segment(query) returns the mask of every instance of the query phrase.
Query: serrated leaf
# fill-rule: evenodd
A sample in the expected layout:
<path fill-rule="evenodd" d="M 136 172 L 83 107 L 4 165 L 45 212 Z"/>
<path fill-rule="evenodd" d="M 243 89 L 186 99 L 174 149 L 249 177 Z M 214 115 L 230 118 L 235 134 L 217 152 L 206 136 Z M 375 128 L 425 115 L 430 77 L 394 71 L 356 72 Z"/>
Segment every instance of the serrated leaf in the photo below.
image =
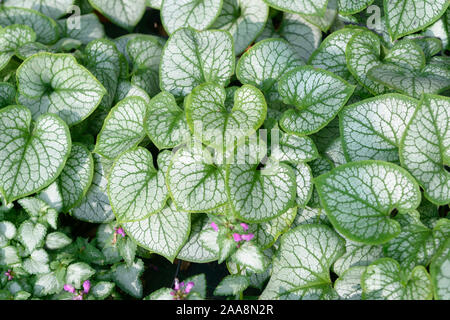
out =
<path fill-rule="evenodd" d="M 61 17 L 68 13 L 67 11 L 71 6 L 74 2 L 74 0 L 37 0 L 39 1 L 33 0 L 5 0 L 4 4 L 7 8 L 8 6 L 17 7 L 31 9 L 38 11 L 47 16 L 53 19 L 56 19 Z"/>
<path fill-rule="evenodd" d="M 108 18 L 115 24 L 121 27 L 130 31 L 136 26 L 143 16 L 145 12 L 146 4 L 146 0 L 89 0 L 89 2 L 93 8 L 97 10 L 101 13 Z"/>
<path fill-rule="evenodd" d="M 67 284 L 71 284 L 76 288 L 81 288 L 82 284 L 85 280 L 87 280 L 94 275 L 96 271 L 87 264 L 82 262 L 77 262 L 69 265 L 67 269 L 66 276 L 66 282 Z"/>
<path fill-rule="evenodd" d="M 295 69 L 284 75 L 280 80 L 278 89 L 284 103 L 295 106 L 297 109 L 290 109 L 284 113 L 280 121 L 280 125 L 286 132 L 300 134 L 310 134 L 316 132 L 328 124 L 337 114 L 342 107 L 348 100 L 354 91 L 355 87 L 349 84 L 341 78 L 327 71 L 307 66 L 303 66 Z"/>
<path fill-rule="evenodd" d="M 442 96 L 425 95 L 406 129 L 400 145 L 400 160 L 402 164 L 417 180 L 424 187 L 426 197 L 435 204 L 443 205 L 450 202 L 450 173 L 443 167 L 450 164 L 450 159 L 445 151 L 450 145 L 450 132 L 448 124 L 449 118 L 450 99 Z"/>
<path fill-rule="evenodd" d="M 241 54 L 258 36 L 262 32 L 268 17 L 269 7 L 261 0 L 223 0 L 223 5 L 222 10 L 212 26 L 213 29 L 227 30 L 231 34 L 234 40 L 234 51 L 235 55 Z"/>
<path fill-rule="evenodd" d="M 446 300 L 450 299 L 450 291 L 449 287 L 450 277 L 450 240 L 447 239 L 445 243 L 441 248 L 436 254 L 430 266 L 431 281 L 432 281 L 435 299 L 442 300 Z"/>
<path fill-rule="evenodd" d="M 231 261 L 237 264 L 242 267 L 247 268 L 256 273 L 260 273 L 264 272 L 267 267 L 267 260 L 262 252 L 261 248 L 252 242 L 246 242 L 238 248 L 230 257 Z"/>
<path fill-rule="evenodd" d="M 44 249 L 37 249 L 37 250 L 32 251 L 30 257 L 24 260 L 23 263 L 23 267 L 25 271 L 31 274 L 45 274 L 49 272 L 50 272 L 49 265 L 48 266 L 49 258 L 49 257 L 47 253 Z"/>
<path fill-rule="evenodd" d="M 120 71 L 117 67 L 120 63 L 120 55 L 113 42 L 105 39 L 91 41 L 84 50 L 85 56 L 84 57 L 86 68 L 90 70 L 95 77 L 100 81 L 105 88 L 107 92 L 103 98 L 100 106 L 103 108 L 109 109 L 112 104 L 116 94 L 120 75 Z"/>
<path fill-rule="evenodd" d="M 326 0 L 320 0 L 316 1 L 308 0 L 295 0 L 291 1 L 287 0 L 263 0 L 272 7 L 282 11 L 307 14 L 310 15 L 321 15 L 325 12 L 328 1 Z"/>
<path fill-rule="evenodd" d="M 215 254 L 209 250 L 204 248 L 200 239 L 204 231 L 212 230 L 208 216 L 204 214 L 191 214 L 192 220 L 190 235 L 188 239 L 178 254 L 177 259 L 193 262 L 200 263 L 212 262 L 211 261 L 217 260 L 217 254 Z"/>
<path fill-rule="evenodd" d="M 346 51 L 346 60 L 348 69 L 358 82 L 366 88 L 372 93 L 376 95 L 385 93 L 389 90 L 385 86 L 373 81 L 367 77 L 367 74 L 370 69 L 377 67 L 381 64 L 381 59 L 380 55 L 381 51 L 381 42 L 379 37 L 371 31 L 361 31 L 354 35 L 347 44 Z"/>
<path fill-rule="evenodd" d="M 347 270 L 354 267 L 364 267 L 369 265 L 376 260 L 383 257 L 383 251 L 382 246 L 369 245 L 365 245 L 354 242 L 347 240 L 346 243 L 346 250 L 345 254 L 335 261 L 333 265 L 333 271 L 338 275 L 342 277 Z"/>
<path fill-rule="evenodd" d="M 178 151 L 173 157 L 166 178 L 169 191 L 177 208 L 181 210 L 193 212 L 202 212 L 214 209 L 223 206 L 227 201 L 227 197 L 225 191 L 225 174 L 223 168 L 216 165 L 210 161 L 211 156 L 207 150 L 200 147 L 194 147 L 190 148 L 184 148 Z"/>
<path fill-rule="evenodd" d="M 145 138 L 144 121 L 147 111 L 147 103 L 142 98 L 136 97 L 130 97 L 121 101 L 113 108 L 104 122 L 102 129 L 97 138 L 95 152 L 109 159 L 114 159 L 122 153 L 135 147 Z"/>
<path fill-rule="evenodd" d="M 34 285 L 34 294 L 39 297 L 46 296 L 51 294 L 55 294 L 61 291 L 64 285 L 64 279 L 62 279 L 57 272 L 50 272 L 50 273 L 38 275 L 36 281 Z"/>
<path fill-rule="evenodd" d="M 412 272 L 404 272 L 400 267 L 397 261 L 389 258 L 382 258 L 371 264 L 362 275 L 361 282 L 363 290 L 363 299 L 378 300 L 430 300 L 433 296 L 430 276 L 424 267 L 420 266 L 413 269 Z"/>
<path fill-rule="evenodd" d="M 278 93 L 278 80 L 287 72 L 298 66 L 303 65 L 303 61 L 298 57 L 296 51 L 290 46 L 288 42 L 281 39 L 268 39 L 259 42 L 246 52 L 242 56 L 239 60 L 236 71 L 237 77 L 241 83 L 253 85 L 262 91 L 270 102 L 281 100 Z"/>
<path fill-rule="evenodd" d="M 408 97 L 397 94 L 387 94 L 364 100 L 349 106 L 344 107 L 339 115 L 341 131 L 342 143 L 346 157 L 349 161 L 372 160 L 381 160 L 393 162 L 399 162 L 398 148 L 402 137 L 407 125 L 411 119 L 418 105 L 417 101 Z"/>
<path fill-rule="evenodd" d="M 244 291 L 250 284 L 248 279 L 246 276 L 238 275 L 229 275 L 222 279 L 222 280 L 214 290 L 214 295 L 219 296 L 234 296 Z"/>
<path fill-rule="evenodd" d="M 70 134 L 66 124 L 59 117 L 49 114 L 40 116 L 31 129 L 31 113 L 27 108 L 20 106 L 11 106 L 0 110 L 0 150 L 0 189 L 7 202 L 15 200 L 39 191 L 53 182 L 62 170 L 70 152 L 71 146 Z"/>
<path fill-rule="evenodd" d="M 47 112 L 57 114 L 69 125 L 73 125 L 82 121 L 96 109 L 106 92 L 104 88 L 92 74 L 79 64 L 73 56 L 65 54 L 38 53 L 24 61 L 17 71 L 18 90 L 20 94 L 18 101 L 31 109 L 34 118 Z"/>
<path fill-rule="evenodd" d="M 371 4 L 374 0 L 338 0 L 338 2 L 339 12 L 346 15 L 349 14 L 354 14 L 359 12 L 363 10 Z"/>
<path fill-rule="evenodd" d="M 361 277 L 367 267 L 356 266 L 351 268 L 347 270 L 336 280 L 334 284 L 334 288 L 341 299 L 350 300 L 361 300 L 362 294 L 361 281 Z"/>
<path fill-rule="evenodd" d="M 11 266 L 21 262 L 20 260 L 19 253 L 16 247 L 10 246 L 7 246 L 0 248 L 0 264 L 6 266 Z"/>
<path fill-rule="evenodd" d="M 0 71 L 8 64 L 10 60 L 16 53 L 19 48 L 23 45 L 27 43 L 35 41 L 36 35 L 34 31 L 30 27 L 23 25 L 13 25 L 0 29 Z"/>
<path fill-rule="evenodd" d="M 7 26 L 16 24 L 21 25 L 25 25 L 31 28 L 36 33 L 37 41 L 46 44 L 51 44 L 55 42 L 59 39 L 59 31 L 58 26 L 55 21 L 48 17 L 34 10 L 27 9 L 14 7 L 6 7 L 2 6 L 0 9 L 0 26 L 6 27 Z"/>
<path fill-rule="evenodd" d="M 61 232 L 54 232 L 47 235 L 45 243 L 46 247 L 52 250 L 60 249 L 65 247 L 72 243 L 72 239 L 70 238 L 65 234 Z"/>
<path fill-rule="evenodd" d="M 123 225 L 127 234 L 141 246 L 152 252 L 159 254 L 165 257 L 170 261 L 174 260 L 180 250 L 187 240 L 190 230 L 190 214 L 178 211 L 172 203 L 166 206 L 163 210 L 142 220 L 134 222 L 127 222 Z"/>
<path fill-rule="evenodd" d="M 12 84 L 4 82 L 0 82 L 0 109 L 5 107 L 11 105 L 15 104 L 16 88 Z"/>
<path fill-rule="evenodd" d="M 94 161 L 90 152 L 83 144 L 75 143 L 72 147 L 70 155 L 63 170 L 56 181 L 59 190 L 61 194 L 63 204 L 62 209 L 63 212 L 67 212 L 81 202 L 83 197 L 85 196 L 91 185 L 93 179 L 94 169 Z"/>
<path fill-rule="evenodd" d="M 96 154 L 93 154 L 94 164 L 94 173 L 92 183 L 81 203 L 76 207 L 72 211 L 73 216 L 80 220 L 93 223 L 102 223 L 109 222 L 115 218 L 110 205 L 107 193 L 107 181 L 106 177 L 107 173 L 107 169 L 100 156 Z"/>
<path fill-rule="evenodd" d="M 222 6 L 222 0 L 163 0 L 161 7 L 161 20 L 166 31 L 170 34 L 182 27 L 190 27 L 197 30 L 206 30 L 215 21 L 221 10 Z"/>
<path fill-rule="evenodd" d="M 235 91 L 234 98 L 234 104 L 232 108 L 226 104 L 226 90 L 217 84 L 207 83 L 199 86 L 193 90 L 186 100 L 186 115 L 187 121 L 192 132 L 205 144 L 211 147 L 228 149 L 233 148 L 234 144 L 241 142 L 244 138 L 253 134 L 263 124 L 267 111 L 267 106 L 263 94 L 257 89 L 250 85 L 245 85 Z M 202 126 L 201 130 L 197 128 L 198 123 Z"/>
<path fill-rule="evenodd" d="M 449 4 L 447 0 L 436 0 L 432 1 L 426 0 L 393 0 L 389 1 L 384 1 L 384 9 L 387 19 L 388 29 L 393 41 L 403 36 L 423 29 L 437 20 L 446 10 Z"/>
<path fill-rule="evenodd" d="M 420 204 L 421 196 L 419 187 L 411 175 L 402 168 L 394 164 L 380 161 L 368 161 L 355 162 L 344 165 L 334 169 L 330 172 L 315 179 L 315 183 L 328 217 L 336 230 L 351 240 L 368 244 L 381 244 L 397 236 L 400 232 L 400 226 L 398 222 L 390 218 L 391 211 L 395 209 L 400 213 L 404 213 L 414 210 Z"/>
<path fill-rule="evenodd" d="M 234 71 L 233 41 L 229 33 L 217 30 L 198 32 L 190 28 L 183 28 L 173 33 L 164 47 L 161 59 L 160 72 L 160 89 L 170 92 L 176 97 L 181 97 L 185 96 L 191 92 L 193 88 L 205 82 L 213 82 L 222 86 L 228 83 L 230 77 Z"/>
<path fill-rule="evenodd" d="M 278 254 L 273 262 L 273 270 L 271 278 L 268 284 L 259 299 L 284 299 L 288 300 L 303 299 L 331 299 L 336 297 L 337 295 L 332 286 L 330 275 L 330 267 L 345 251 L 345 242 L 333 230 L 326 226 L 320 225 L 303 225 L 291 230 L 282 237 Z"/>
<path fill-rule="evenodd" d="M 293 222 L 297 214 L 297 207 L 294 207 L 277 217 L 265 223 L 253 224 L 250 225 L 250 232 L 255 235 L 254 241 L 264 250 L 272 246 L 282 234 L 288 230 Z"/>
<path fill-rule="evenodd" d="M 371 79 L 385 86 L 393 89 L 401 93 L 407 94 L 415 98 L 420 98 L 422 94 L 436 94 L 441 92 L 450 87 L 450 72 L 440 67 L 429 65 L 420 70 L 416 71 L 405 68 L 398 65 L 384 63 L 369 70 L 367 76 Z"/>
<path fill-rule="evenodd" d="M 162 170 L 157 170 L 153 165 L 153 159 L 151 153 L 146 149 L 139 147 L 122 154 L 116 160 L 111 170 L 108 180 L 108 193 L 111 205 L 118 221 L 125 222 L 139 221 L 147 218 L 151 215 L 161 211 L 165 206 L 168 195 L 168 191 L 165 182 L 165 172 Z M 163 156 L 159 156 L 158 161 L 162 167 L 162 161 L 165 160 Z"/>
<path fill-rule="evenodd" d="M 125 264 L 121 264 L 117 266 L 113 272 L 113 278 L 115 282 L 122 290 L 136 298 L 141 298 L 143 293 L 143 286 L 140 277 L 144 270 L 144 264 L 142 260 L 138 259 L 130 267 Z"/>
<path fill-rule="evenodd" d="M 272 38 L 280 38 L 286 40 L 294 50 L 297 56 L 305 62 L 307 62 L 312 53 L 318 48 L 322 38 L 322 34 L 320 29 L 314 25 L 308 22 L 300 15 L 286 12 L 283 15 L 280 25 L 276 30 L 271 20 L 269 19 L 264 30 L 255 42 L 265 39 Z"/>
<path fill-rule="evenodd" d="M 411 271 L 416 266 L 421 265 L 425 267 L 428 265 L 439 247 L 446 239 L 450 237 L 450 220 L 441 219 L 433 229 L 430 229 L 421 224 L 417 223 L 408 225 L 402 229 L 402 232 L 395 238 L 386 243 L 384 247 L 385 256 L 397 260 L 402 268 L 407 271 Z"/>
<path fill-rule="evenodd" d="M 151 100 L 148 106 L 148 112 L 144 127 L 147 134 L 159 150 L 163 149 L 174 148 L 180 145 L 190 137 L 190 133 L 185 116 L 184 110 L 179 107 L 173 95 L 167 92 L 161 92 Z"/>
<path fill-rule="evenodd" d="M 44 243 L 45 236 L 47 232 L 47 228 L 42 224 L 38 223 L 34 223 L 29 220 L 25 220 L 20 226 L 18 230 L 18 240 L 22 243 L 29 253 L 33 252 L 37 248 L 41 247 Z"/>

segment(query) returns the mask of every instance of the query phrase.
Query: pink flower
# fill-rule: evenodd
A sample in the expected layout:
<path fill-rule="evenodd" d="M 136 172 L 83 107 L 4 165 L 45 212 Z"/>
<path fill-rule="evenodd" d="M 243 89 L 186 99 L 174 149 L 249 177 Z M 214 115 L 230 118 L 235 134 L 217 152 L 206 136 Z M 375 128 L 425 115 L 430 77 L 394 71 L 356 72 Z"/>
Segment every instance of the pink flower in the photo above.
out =
<path fill-rule="evenodd" d="M 245 234 L 241 236 L 243 240 L 247 241 L 251 241 L 254 237 L 254 234 L 250 233 L 251 234 Z"/>
<path fill-rule="evenodd" d="M 195 285 L 194 282 L 188 282 L 185 288 L 185 293 L 188 293 L 186 294 L 190 293 L 190 292 Z"/>
<path fill-rule="evenodd" d="M 89 293 L 91 286 L 91 284 L 89 280 L 85 280 L 87 281 L 84 281 L 83 286 L 83 290 L 84 288 L 83 293 L 87 294 L 88 293 Z"/>
<path fill-rule="evenodd" d="M 176 278 L 174 282 L 174 290 L 178 291 L 179 289 L 180 291 L 180 284 L 178 279 Z"/>
<path fill-rule="evenodd" d="M 119 227 L 120 228 L 115 228 L 115 233 L 121 235 L 123 237 L 127 236 L 126 235 L 123 228 Z"/>
<path fill-rule="evenodd" d="M 13 279 L 13 275 L 12 270 L 9 269 L 6 273 L 5 271 L 5 276 L 7 276 L 9 282 L 10 281 Z"/>
<path fill-rule="evenodd" d="M 211 226 L 216 232 L 219 230 L 218 225 L 214 222 L 213 223 L 212 221 Z"/>
<path fill-rule="evenodd" d="M 81 293 L 78 295 L 74 296 L 72 300 L 83 300 L 83 295 Z"/>
<path fill-rule="evenodd" d="M 235 242 L 238 242 L 242 240 L 242 238 L 240 234 L 236 233 L 234 233 L 233 236 Z"/>
<path fill-rule="evenodd" d="M 240 223 L 240 224 L 244 231 L 247 231 L 249 229 L 249 225 L 245 223 Z"/>
<path fill-rule="evenodd" d="M 64 289 L 66 292 L 75 293 L 76 290 L 75 290 L 74 286 L 73 286 L 69 284 L 65 284 L 64 287 Z"/>

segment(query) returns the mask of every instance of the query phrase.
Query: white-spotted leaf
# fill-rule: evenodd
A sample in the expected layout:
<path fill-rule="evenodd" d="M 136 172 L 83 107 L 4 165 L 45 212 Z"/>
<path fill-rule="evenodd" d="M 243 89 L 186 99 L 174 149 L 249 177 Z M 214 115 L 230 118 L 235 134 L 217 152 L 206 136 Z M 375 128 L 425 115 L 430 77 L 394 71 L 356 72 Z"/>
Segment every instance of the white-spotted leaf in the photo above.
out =
<path fill-rule="evenodd" d="M 0 29 L 0 71 L 8 64 L 10 60 L 16 53 L 19 48 L 23 45 L 27 43 L 35 41 L 36 35 L 34 31 L 30 27 L 23 25 L 13 25 Z"/>

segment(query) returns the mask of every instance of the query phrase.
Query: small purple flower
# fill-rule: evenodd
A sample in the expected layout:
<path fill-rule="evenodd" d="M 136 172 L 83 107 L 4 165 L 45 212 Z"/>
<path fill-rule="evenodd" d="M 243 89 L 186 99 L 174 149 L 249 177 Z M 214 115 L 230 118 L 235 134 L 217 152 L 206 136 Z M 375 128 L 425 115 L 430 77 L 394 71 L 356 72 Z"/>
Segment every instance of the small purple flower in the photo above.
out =
<path fill-rule="evenodd" d="M 185 290 L 185 293 L 189 294 L 192 289 L 195 285 L 194 282 L 188 282 L 186 286 L 184 292 Z"/>
<path fill-rule="evenodd" d="M 174 290 L 178 291 L 179 289 L 180 291 L 180 284 L 178 279 L 176 278 L 174 282 Z"/>
<path fill-rule="evenodd" d="M 13 280 L 13 273 L 11 269 L 9 269 L 6 273 L 5 271 L 5 276 L 7 276 L 8 280 L 9 281 Z"/>
<path fill-rule="evenodd" d="M 251 234 L 247 234 L 241 235 L 241 238 L 246 241 L 250 241 L 254 238 L 254 234 L 250 233 Z"/>
<path fill-rule="evenodd" d="M 83 286 L 83 293 L 85 294 L 89 293 L 91 286 L 91 284 L 89 280 L 85 280 L 87 281 L 84 281 Z"/>
<path fill-rule="evenodd" d="M 245 223 L 240 223 L 240 224 L 244 231 L 248 231 L 249 227 L 249 225 Z"/>
<path fill-rule="evenodd" d="M 123 237 L 127 236 L 126 235 L 123 228 L 119 227 L 120 228 L 115 228 L 115 233 L 121 235 Z"/>
<path fill-rule="evenodd" d="M 83 294 L 81 293 L 79 294 L 75 296 L 74 296 L 72 300 L 83 300 Z"/>
<path fill-rule="evenodd" d="M 242 238 L 240 234 L 236 233 L 234 233 L 233 236 L 235 242 L 239 242 L 242 241 Z"/>
<path fill-rule="evenodd" d="M 65 284 L 64 286 L 64 290 L 67 292 L 73 293 L 73 295 L 76 291 L 74 287 L 75 286 L 73 286 L 69 284 Z"/>
<path fill-rule="evenodd" d="M 216 232 L 219 230 L 218 225 L 214 222 L 213 223 L 212 221 L 211 226 Z"/>

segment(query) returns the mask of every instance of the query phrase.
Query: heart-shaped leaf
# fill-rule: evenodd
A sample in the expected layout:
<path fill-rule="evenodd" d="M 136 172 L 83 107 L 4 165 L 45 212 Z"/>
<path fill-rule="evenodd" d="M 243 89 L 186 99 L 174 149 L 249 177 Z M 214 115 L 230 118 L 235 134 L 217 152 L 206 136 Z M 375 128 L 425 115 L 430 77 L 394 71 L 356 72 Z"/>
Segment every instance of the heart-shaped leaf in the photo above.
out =
<path fill-rule="evenodd" d="M 226 183 L 229 200 L 233 210 L 237 217 L 245 221 L 252 222 L 261 222 L 271 220 L 282 214 L 295 205 L 296 189 L 296 184 L 295 171 L 288 165 L 272 161 L 266 164 L 263 170 L 258 170 L 259 162 L 253 163 L 250 162 L 246 163 L 227 164 L 226 177 Z"/>
<path fill-rule="evenodd" d="M 313 15 L 322 15 L 325 11 L 327 6 L 328 0 L 319 0 L 315 1 L 309 0 L 263 0 L 271 6 L 279 10 L 283 11 Z"/>
<path fill-rule="evenodd" d="M 234 96 L 234 104 L 232 107 L 226 103 L 227 93 L 224 88 L 216 84 L 210 83 L 206 83 L 195 88 L 186 100 L 186 117 L 190 128 L 194 135 L 207 145 L 217 148 L 232 148 L 236 143 L 240 143 L 244 138 L 253 134 L 263 124 L 267 111 L 267 106 L 263 94 L 257 89 L 250 85 L 245 85 L 235 91 Z"/>
<path fill-rule="evenodd" d="M 425 267 L 429 264 L 436 251 L 445 240 L 450 237 L 450 220 L 446 219 L 441 219 L 432 230 L 419 223 L 410 224 L 403 228 L 401 233 L 395 238 L 386 243 L 384 247 L 385 256 L 392 258 L 398 261 L 403 269 L 410 272 L 415 266 L 421 265 Z"/>
<path fill-rule="evenodd" d="M 66 272 L 66 283 L 71 284 L 76 288 L 81 288 L 83 282 L 88 279 L 95 274 L 96 271 L 87 264 L 82 262 L 77 262 L 69 265 Z"/>
<path fill-rule="evenodd" d="M 273 271 L 270 280 L 260 298 L 265 300 L 272 299 L 284 299 L 288 300 L 299 299 L 331 299 L 336 298 L 337 294 L 332 287 L 332 282 L 330 276 L 330 268 L 334 262 L 345 252 L 345 241 L 336 234 L 333 230 L 326 226 L 312 224 L 314 225 L 303 225 L 291 230 L 282 237 L 278 254 L 273 262 Z"/>
<path fill-rule="evenodd" d="M 55 232 L 48 234 L 46 238 L 45 244 L 48 249 L 54 250 L 63 248 L 72 243 L 72 239 L 70 238 L 65 234 L 61 232 Z"/>
<path fill-rule="evenodd" d="M 30 27 L 23 25 L 13 25 L 0 29 L 0 70 L 2 70 L 9 62 L 11 58 L 15 55 L 17 51 L 23 44 L 35 41 L 36 35 L 34 31 Z"/>
<path fill-rule="evenodd" d="M 80 203 L 91 185 L 94 172 L 94 162 L 91 154 L 87 148 L 83 145 L 75 142 L 72 147 L 70 155 L 63 170 L 56 181 L 63 201 L 62 211 L 67 212 Z"/>
<path fill-rule="evenodd" d="M 363 10 L 367 7 L 372 3 L 375 1 L 373 0 L 338 0 L 339 12 L 346 15 L 350 14 L 354 14 L 359 12 Z"/>
<path fill-rule="evenodd" d="M 104 122 L 102 129 L 97 138 L 97 142 L 95 148 L 95 152 L 109 159 L 114 159 L 122 153 L 138 145 L 145 138 L 144 121 L 147 110 L 147 103 L 141 97 L 130 97 L 121 101 L 113 108 Z"/>
<path fill-rule="evenodd" d="M 450 173 L 445 169 L 445 165 L 450 165 L 450 158 L 447 151 L 450 145 L 450 132 L 448 124 L 450 117 L 449 109 L 450 107 L 450 100 L 448 97 L 429 95 L 425 95 L 407 127 L 400 144 L 400 160 L 402 164 L 417 180 L 425 188 L 425 196 L 434 203 L 440 205 L 444 205 L 450 202 Z"/>
<path fill-rule="evenodd" d="M 274 137 L 272 134 L 272 143 L 271 158 L 276 160 L 281 161 L 289 162 L 295 164 L 302 162 L 306 162 L 311 161 L 315 159 L 319 156 L 317 149 L 312 139 L 308 137 L 304 136 L 299 136 L 291 134 L 280 132 L 281 135 L 277 144 L 273 144 Z"/>
<path fill-rule="evenodd" d="M 150 101 L 148 108 L 148 114 L 144 126 L 147 134 L 158 149 L 174 148 L 180 145 L 190 137 L 190 133 L 186 119 L 185 114 L 183 109 L 179 107 L 173 95 L 167 92 L 161 92 Z"/>
<path fill-rule="evenodd" d="M 222 5 L 222 0 L 164 0 L 161 6 L 161 19 L 166 31 L 170 34 L 182 27 L 190 27 L 197 30 L 205 30 L 213 23 L 221 11 Z"/>
<path fill-rule="evenodd" d="M 436 254 L 430 266 L 430 271 L 432 283 L 433 284 L 434 296 L 436 299 L 443 300 L 448 300 L 450 297 L 450 290 L 448 284 L 450 280 L 450 241 L 449 238 L 441 248 Z"/>
<path fill-rule="evenodd" d="M 93 223 L 105 223 L 114 220 L 114 215 L 110 205 L 107 193 L 107 178 L 106 180 L 107 170 L 104 161 L 98 154 L 93 154 L 94 164 L 94 173 L 92 183 L 85 196 L 79 205 L 72 210 L 73 216 L 80 220 Z"/>
<path fill-rule="evenodd" d="M 57 19 L 64 15 L 68 13 L 67 11 L 75 1 L 73 0 L 16 0 L 5 0 L 3 5 L 8 6 L 17 7 L 31 9 L 38 11 L 49 17 L 53 19 Z"/>
<path fill-rule="evenodd" d="M 48 266 L 49 261 L 49 257 L 47 253 L 44 249 L 36 249 L 38 250 L 34 250 L 31 254 L 30 257 L 24 260 L 23 265 L 24 270 L 30 274 L 44 274 L 50 272 L 49 265 Z"/>
<path fill-rule="evenodd" d="M 162 255 L 172 262 L 176 257 L 188 238 L 191 224 L 191 218 L 189 213 L 178 211 L 172 202 L 161 211 L 142 220 L 134 222 L 126 222 L 123 225 L 127 234 L 141 246 L 152 252 Z"/>
<path fill-rule="evenodd" d="M 368 161 L 355 162 L 344 165 L 334 169 L 330 172 L 322 175 L 315 180 L 319 195 L 328 217 L 336 230 L 351 240 L 368 244 L 380 244 L 392 239 L 400 233 L 400 224 L 390 217 L 391 212 L 395 209 L 400 213 L 405 213 L 415 209 L 420 204 L 421 196 L 419 187 L 411 175 L 402 168 L 391 163 L 379 161 Z"/>
<path fill-rule="evenodd" d="M 178 97 L 182 97 L 188 94 L 197 86 L 205 82 L 213 82 L 219 85 L 226 85 L 234 71 L 233 41 L 229 33 L 224 31 L 215 30 L 198 32 L 190 28 L 183 28 L 173 33 L 164 47 L 161 59 L 160 72 L 160 85 L 161 89 L 169 92 Z"/>
<path fill-rule="evenodd" d="M 142 18 L 145 12 L 146 4 L 146 0 L 89 0 L 89 2 L 92 6 L 92 7 L 111 20 L 115 24 L 130 31 L 135 27 Z"/>
<path fill-rule="evenodd" d="M 38 118 L 31 129 L 31 113 L 27 108 L 20 106 L 11 106 L 0 110 L 0 165 L 0 190 L 7 202 L 10 202 L 36 192 L 44 188 L 54 181 L 61 172 L 70 153 L 71 141 L 69 130 L 66 124 L 56 116 L 48 114 Z"/>
<path fill-rule="evenodd" d="M 146 149 L 140 147 L 124 153 L 117 158 L 111 170 L 108 180 L 108 193 L 111 205 L 116 216 L 119 222 L 126 222 L 143 220 L 152 214 L 156 213 L 163 209 L 168 197 L 168 193 L 165 181 L 165 171 L 154 169 L 152 154 Z M 159 153 L 158 162 L 160 168 L 168 165 L 170 161 L 171 152 Z"/>
<path fill-rule="evenodd" d="M 363 290 L 363 299 L 374 300 L 430 300 L 433 296 L 430 276 L 422 265 L 415 268 L 410 272 L 406 272 L 402 270 L 398 262 L 389 258 L 383 258 L 376 261 L 367 267 L 361 278 L 361 283 Z"/>
<path fill-rule="evenodd" d="M 79 64 L 73 56 L 65 54 L 38 53 L 24 61 L 17 71 L 18 90 L 20 94 L 19 102 L 31 109 L 34 118 L 47 112 L 57 114 L 69 125 L 73 125 L 82 121 L 96 109 L 106 92 L 104 88 L 92 74 Z"/>
<path fill-rule="evenodd" d="M 0 26 L 4 27 L 15 24 L 20 25 L 25 25 L 34 30 L 38 42 L 45 44 L 51 44 L 55 42 L 59 39 L 59 31 L 57 23 L 50 18 L 34 10 L 12 7 L 6 7 L 2 6 L 0 9 Z"/>
<path fill-rule="evenodd" d="M 449 6 L 449 2 L 445 0 L 393 0 L 391 1 L 384 1 L 384 9 L 387 19 L 388 29 L 393 41 L 405 35 L 424 29 L 427 26 L 433 23 L 441 17 Z"/>
<path fill-rule="evenodd" d="M 381 42 L 379 37 L 372 32 L 366 30 L 357 33 L 349 41 L 346 48 L 346 60 L 348 69 L 358 82 L 375 95 L 387 93 L 388 89 L 384 86 L 378 83 L 373 81 L 367 77 L 367 74 L 370 69 L 377 67 L 381 64 L 381 59 L 380 55 L 381 51 Z"/>
<path fill-rule="evenodd" d="M 262 32 L 268 17 L 269 7 L 261 0 L 223 0 L 223 5 L 222 10 L 212 26 L 212 28 L 228 31 L 232 36 L 234 40 L 234 52 L 237 56 L 242 53 L 258 36 Z"/>
<path fill-rule="evenodd" d="M 246 52 L 242 56 L 239 60 L 236 70 L 237 76 L 241 83 L 253 85 L 262 91 L 265 95 L 269 102 L 280 101 L 281 99 L 278 93 L 278 81 L 282 75 L 296 67 L 303 65 L 303 61 L 298 56 L 295 50 L 290 46 L 288 42 L 281 39 L 268 39 L 259 42 Z"/>
<path fill-rule="evenodd" d="M 144 264 L 141 259 L 137 259 L 130 267 L 125 263 L 117 265 L 113 272 L 113 278 L 117 286 L 127 293 L 136 298 L 142 298 L 143 290 L 143 286 L 140 277 L 144 271 Z"/>
<path fill-rule="evenodd" d="M 210 152 L 198 146 L 188 148 L 184 148 L 178 151 L 173 157 L 167 173 L 167 184 L 172 198 L 177 208 L 180 210 L 192 212 L 203 212 L 215 209 L 224 205 L 227 201 L 227 196 L 225 190 L 225 174 L 223 168 L 216 165 L 212 162 Z"/>
<path fill-rule="evenodd" d="M 295 106 L 297 109 L 290 109 L 284 113 L 280 122 L 282 129 L 289 133 L 306 134 L 310 134 L 318 131 L 329 123 L 337 114 L 342 107 L 346 103 L 353 93 L 355 86 L 351 85 L 341 78 L 330 72 L 308 66 L 303 66 L 295 69 L 284 75 L 280 80 L 278 89 L 284 103 Z"/>
<path fill-rule="evenodd" d="M 47 228 L 42 224 L 38 223 L 34 223 L 30 220 L 26 220 L 19 226 L 18 231 L 18 239 L 30 254 L 32 252 L 37 248 L 42 247 L 44 243 L 45 237 L 47 233 Z"/>
<path fill-rule="evenodd" d="M 408 97 L 397 94 L 387 94 L 364 100 L 349 106 L 344 107 L 339 115 L 342 141 L 345 154 L 348 161 L 371 160 L 381 160 L 393 162 L 399 162 L 398 149 L 402 136 L 418 105 L 417 101 Z"/>
<path fill-rule="evenodd" d="M 322 34 L 320 29 L 305 20 L 300 15 L 285 12 L 280 25 L 276 30 L 273 24 L 272 20 L 268 20 L 265 28 L 263 32 L 256 41 L 271 38 L 280 38 L 286 40 L 294 50 L 297 56 L 305 62 L 307 62 L 312 53 L 318 48 L 322 38 Z"/>

